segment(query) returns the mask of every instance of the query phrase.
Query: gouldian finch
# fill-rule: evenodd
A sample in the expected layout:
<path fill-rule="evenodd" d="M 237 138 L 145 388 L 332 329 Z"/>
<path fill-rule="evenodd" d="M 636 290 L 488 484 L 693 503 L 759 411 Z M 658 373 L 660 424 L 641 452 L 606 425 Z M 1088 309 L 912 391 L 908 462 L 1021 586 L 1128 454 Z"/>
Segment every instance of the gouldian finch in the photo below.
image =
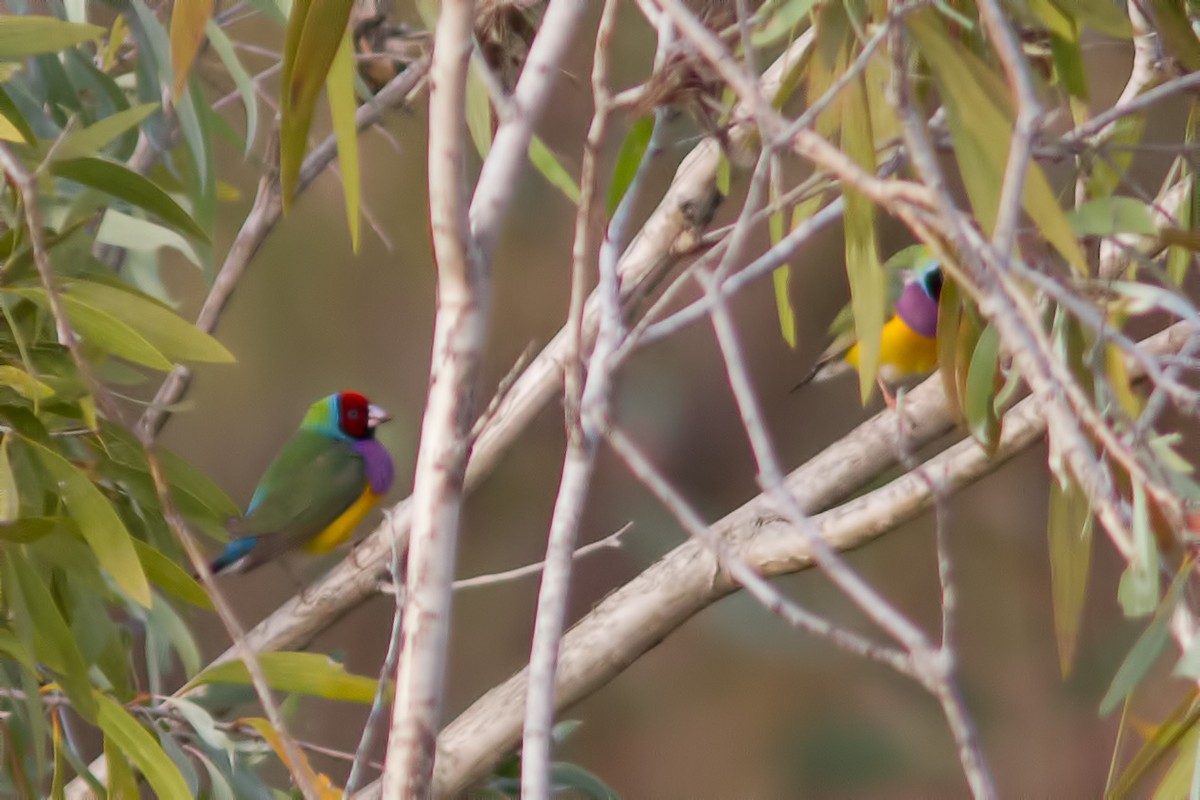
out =
<path fill-rule="evenodd" d="M 894 312 L 882 328 L 879 357 L 879 376 L 885 383 L 894 383 L 932 371 L 937 365 L 936 333 L 939 297 L 941 292 L 943 277 L 939 264 L 933 262 L 914 272 L 905 275 L 894 306 Z M 845 323 L 848 330 L 835 338 L 819 358 L 811 373 L 800 385 L 812 381 L 823 381 L 859 366 L 859 346 L 853 337 L 853 321 L 848 314 L 840 314 L 831 327 L 831 332 Z"/>
<path fill-rule="evenodd" d="M 288 441 L 261 477 L 244 516 L 227 521 L 227 528 L 234 537 L 210 566 L 214 574 L 248 571 L 284 553 L 299 549 L 315 554 L 325 553 L 347 540 L 358 523 L 391 487 L 395 471 L 388 452 L 375 438 L 375 427 L 390 419 L 387 413 L 357 392 L 339 392 L 314 403 L 305 414 L 299 430 Z"/>

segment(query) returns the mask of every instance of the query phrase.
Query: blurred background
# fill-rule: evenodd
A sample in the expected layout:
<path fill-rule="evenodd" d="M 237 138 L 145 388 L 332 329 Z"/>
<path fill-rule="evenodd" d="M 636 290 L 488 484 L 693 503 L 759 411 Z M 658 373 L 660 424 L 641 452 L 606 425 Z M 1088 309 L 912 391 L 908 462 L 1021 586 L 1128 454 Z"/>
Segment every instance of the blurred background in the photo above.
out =
<path fill-rule="evenodd" d="M 745 597 L 734 596 L 699 614 L 606 687 L 559 716 L 584 723 L 558 755 L 594 771 L 625 797 L 957 797 L 967 790 L 937 702 L 914 684 L 790 629 Z M 198 369 L 186 409 L 168 424 L 163 441 L 211 476 L 240 504 L 310 403 L 333 390 L 359 389 L 395 416 L 379 435 L 399 465 L 392 503 L 409 494 L 429 364 L 435 278 L 428 232 L 424 101 L 385 120 L 390 139 L 371 131 L 363 137 L 364 202 L 387 241 L 364 224 L 361 252 L 351 254 L 340 185 L 327 171 L 269 238 L 238 288 L 217 332 L 239 363 Z M 1054 640 L 1045 536 L 1047 483 L 1044 450 L 1035 447 L 952 499 L 950 525 L 960 596 L 961 683 L 1003 796 L 1092 797 L 1102 793 L 1119 715 L 1099 719 L 1098 702 L 1141 626 L 1124 621 L 1114 597 L 1120 564 L 1099 534 L 1076 673 L 1061 680 Z M 618 414 L 709 520 L 718 519 L 756 494 L 752 463 L 709 326 L 701 324 L 638 354 L 619 378 Z M 789 392 L 822 348 L 825 327 L 848 295 L 836 229 L 793 266 L 792 296 L 798 315 L 800 347 L 792 352 L 779 335 L 770 283 L 763 280 L 736 298 L 741 334 L 779 452 L 790 469 L 834 441 L 876 409 L 860 409 L 853 377 Z M 485 399 L 525 347 L 547 343 L 565 320 L 574 208 L 540 177 L 528 171 L 518 186 L 494 265 L 493 310 L 484 388 Z M 560 406 L 548 407 L 492 476 L 467 502 L 457 572 L 463 578 L 541 560 L 565 447 Z M 680 528 L 607 452 L 603 451 L 580 537 L 590 542 L 632 522 L 624 547 L 577 561 L 572 597 L 573 619 L 684 540 Z M 537 578 L 456 595 L 446 720 L 527 662 Z M 939 612 L 931 517 L 927 515 L 849 556 L 855 568 L 930 632 L 937 629 Z M 540 134 L 575 174 L 590 113 L 590 32 L 569 63 Z M 316 640 L 310 649 L 339 655 L 351 672 L 375 675 L 384 655 L 393 611 L 391 598 L 380 597 L 356 610 Z M 353 751 L 367 708 L 305 699 L 292 729 L 300 738 Z M 285 570 L 270 564 L 252 575 L 222 579 L 245 625 L 259 621 L 295 590 Z M 876 633 L 816 571 L 777 581 L 797 601 L 847 626 Z M 620 88 L 644 80 L 653 48 L 652 32 L 626 7 L 612 62 Z M 218 264 L 254 197 L 253 175 L 230 146 L 218 170 L 242 195 L 224 206 L 216 247 Z M 1131 54 L 1121 43 L 1097 41 L 1088 48 L 1096 105 L 1110 103 L 1125 81 Z M 671 127 L 671 146 L 656 165 L 644 210 L 647 214 L 698 133 L 682 118 Z M 1155 721 L 1183 695 L 1160 669 L 1134 711 L 1138 719 Z M 196 310 L 206 288 L 197 272 L 182 264 L 170 275 L 187 316 Z M 228 643 L 216 617 L 196 617 L 206 655 L 216 656 Z M 1148 124 L 1147 141 L 1174 136 L 1185 112 L 1168 108 Z M 885 255 L 911 242 L 897 225 L 883 219 Z M 1141 156 L 1136 167 L 1152 186 L 1168 162 Z M 346 765 L 318 757 L 316 764 L 340 782 Z M 260 43 L 278 49 L 280 31 L 263 25 Z M 258 34 L 252 22 L 230 33 L 253 40 Z M 717 223 L 730 220 L 739 202 L 721 208 Z M 620 143 L 619 133 L 609 139 L 609 163 Z"/>

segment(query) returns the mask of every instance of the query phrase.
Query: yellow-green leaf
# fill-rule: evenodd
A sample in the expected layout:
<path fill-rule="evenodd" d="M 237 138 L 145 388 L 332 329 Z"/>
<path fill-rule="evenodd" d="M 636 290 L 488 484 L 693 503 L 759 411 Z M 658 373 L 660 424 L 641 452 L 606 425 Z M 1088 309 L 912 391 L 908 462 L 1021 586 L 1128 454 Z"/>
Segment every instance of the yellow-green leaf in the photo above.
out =
<path fill-rule="evenodd" d="M 31 449 L 58 484 L 61 495 L 85 539 L 93 551 L 100 565 L 133 600 L 149 608 L 151 601 L 150 587 L 137 555 L 132 538 L 118 515 L 106 498 L 84 473 L 56 452 L 32 440 L 24 439 L 26 445 Z"/>
<path fill-rule="evenodd" d="M 886 276 L 879 258 L 875 226 L 875 209 L 872 202 L 862 194 L 847 187 L 845 193 L 845 210 L 844 219 L 846 266 L 850 287 L 856 339 L 858 346 L 858 368 L 861 399 L 865 403 L 874 389 L 878 367 L 881 333 L 886 314 L 887 292 Z M 843 147 L 848 155 L 868 172 L 875 172 L 875 144 L 865 86 L 860 78 L 846 87 L 842 104 L 841 130 Z"/>
<path fill-rule="evenodd" d="M 540 138 L 535 135 L 531 139 L 528 151 L 530 161 L 546 180 L 561 191 L 573 203 L 578 204 L 580 197 L 580 189 L 572 176 L 562 165 L 555 154 L 548 148 Z"/>
<path fill-rule="evenodd" d="M 20 509 L 20 500 L 18 488 L 9 455 L 9 434 L 5 434 L 0 441 L 0 525 L 9 525 L 18 519 Z"/>
<path fill-rule="evenodd" d="M 297 0 L 293 3 L 285 38 L 280 105 L 280 178 L 284 208 L 289 210 L 292 197 L 296 190 L 300 167 L 306 150 L 307 138 L 320 89 L 325 82 L 336 54 L 342 43 L 353 2 L 349 0 Z"/>
<path fill-rule="evenodd" d="M 926 61 L 947 110 L 947 119 L 958 164 L 972 206 L 985 232 L 990 235 L 997 218 L 1000 188 L 1003 184 L 1014 121 L 1013 110 L 1004 81 L 974 55 L 951 40 L 936 11 L 929 9 L 914 12 L 906 17 L 906 23 Z M 1085 256 L 1041 167 L 1033 160 L 1028 164 L 1022 199 L 1023 208 L 1051 245 L 1080 272 L 1087 272 Z"/>
<path fill-rule="evenodd" d="M 162 371 L 170 371 L 172 363 L 156 348 L 131 326 L 113 314 L 92 307 L 72 297 L 63 296 L 63 303 L 69 320 L 76 333 L 95 346 L 107 352 L 138 364 Z M 48 308 L 48 301 L 44 290 L 37 287 L 27 287 L 7 290 Z"/>
<path fill-rule="evenodd" d="M 246 117 L 244 156 L 248 156 L 255 141 L 258 124 L 258 102 L 256 86 L 252 78 L 240 61 L 231 40 L 222 28 L 210 19 L 206 24 L 205 31 L 212 48 L 221 60 L 229 76 L 233 79 L 243 105 Z M 218 182 L 218 194 L 223 184 Z"/>
<path fill-rule="evenodd" d="M 101 283 L 78 280 L 63 284 L 63 296 L 127 320 L 130 326 L 166 356 L 181 360 L 222 363 L 230 363 L 235 360 L 232 354 L 215 338 L 199 329 L 162 305 L 140 295 Z"/>
<path fill-rule="evenodd" d="M 166 591 L 198 607 L 212 608 L 211 600 L 202 586 L 175 562 L 147 543 L 134 539 L 134 546 L 141 564 L 149 580 Z"/>
<path fill-rule="evenodd" d="M 1153 217 L 1153 213 L 1146 203 L 1135 198 L 1111 195 L 1087 202 L 1067 212 L 1067 217 L 1073 231 L 1079 236 L 1111 236 L 1122 233 L 1153 235 L 1158 232 Z"/>
<path fill-rule="evenodd" d="M 111 737 L 107 736 L 104 739 L 104 749 L 107 770 L 106 783 L 109 800 L 139 800 L 140 796 L 136 778 L 127 759 Z"/>
<path fill-rule="evenodd" d="M 946 398 L 947 407 L 958 421 L 963 419 L 957 371 L 958 340 L 962 315 L 962 305 L 957 284 L 949 274 L 944 274 L 942 289 L 939 298 L 937 326 L 936 330 L 938 362 L 938 368 Z"/>
<path fill-rule="evenodd" d="M 967 376 L 964 397 L 964 412 L 968 427 L 976 441 L 991 455 L 999 444 L 1000 420 L 996 408 L 995 400 L 1000 381 L 999 366 L 999 336 L 994 326 L 990 325 L 983 330 L 975 344 Z"/>
<path fill-rule="evenodd" d="M 465 112 L 468 131 L 481 158 L 485 158 L 490 150 L 493 131 L 491 102 L 487 87 L 476 63 L 472 62 L 469 67 L 465 91 Z"/>
<path fill-rule="evenodd" d="M 190 798 L 191 793 L 181 773 L 154 736 L 145 730 L 132 715 L 112 699 L 97 691 L 94 695 L 98 710 L 97 722 L 107 738 L 111 739 L 117 749 L 137 767 L 157 796 L 161 798 Z"/>
<path fill-rule="evenodd" d="M 201 44 L 204 40 L 206 25 L 212 16 L 213 8 L 213 0 L 175 0 L 171 17 L 170 34 L 171 59 L 174 78 L 174 91 L 176 95 L 180 94 Z"/>
<path fill-rule="evenodd" d="M 650 142 L 654 127 L 654 117 L 646 116 L 637 120 L 632 124 L 623 141 L 613 168 L 607 205 L 607 215 L 611 218 L 634 180 Z M 722 156 L 724 162 L 728 167 L 728 161 Z"/>
<path fill-rule="evenodd" d="M 1084 606 L 1090 566 L 1092 535 L 1092 517 L 1086 495 L 1072 482 L 1064 491 L 1056 479 L 1050 478 L 1049 513 L 1047 527 L 1055 629 L 1061 674 L 1065 678 L 1070 674 L 1077 648 L 1079 628 Z"/>
<path fill-rule="evenodd" d="M 794 36 L 801 32 L 810 13 L 815 4 L 815 0 L 784 0 L 767 20 L 763 27 L 752 34 L 751 45 L 756 48 L 763 48 Z"/>
<path fill-rule="evenodd" d="M 51 387 L 32 376 L 24 370 L 10 365 L 0 365 L 0 383 L 12 389 L 27 399 L 44 399 L 53 396 L 54 392 Z"/>
<path fill-rule="evenodd" d="M 159 108 L 159 103 L 146 103 L 117 112 L 86 127 L 70 132 L 54 150 L 54 160 L 64 160 L 92 156 L 127 131 L 136 127 Z"/>
<path fill-rule="evenodd" d="M 350 702 L 369 704 L 373 702 L 378 680 L 374 678 L 347 673 L 343 665 L 320 653 L 298 652 L 266 652 L 259 654 L 259 660 L 269 685 L 275 690 Z M 206 684 L 219 683 L 250 684 L 250 677 L 242 660 L 225 661 L 207 668 L 189 682 L 184 691 Z"/>
<path fill-rule="evenodd" d="M 95 721 L 96 709 L 88 676 L 88 668 L 73 634 L 48 588 L 37 571 L 17 552 L 6 552 L 5 558 L 0 560 L 7 609 L 21 638 L 27 642 L 32 641 L 36 658 L 59 675 L 61 687 L 71 701 L 73 708 L 89 722 Z"/>
<path fill-rule="evenodd" d="M 1100 705 L 1100 715 L 1107 715 L 1133 690 L 1157 660 L 1170 637 L 1169 622 L 1182 588 L 1190 572 L 1191 562 L 1186 560 L 1183 569 L 1176 577 L 1161 603 L 1157 604 L 1153 619 L 1135 643 L 1117 671 Z"/>
<path fill-rule="evenodd" d="M 31 14 L 19 16 L 5 15 L 0 17 L 0 60 L 11 61 L 45 53 L 54 53 L 83 42 L 99 39 L 105 32 L 104 28 L 95 25 L 66 22 L 49 16 Z"/>
<path fill-rule="evenodd" d="M 326 82 L 326 88 L 337 144 L 345 204 L 353 252 L 358 252 L 360 227 L 359 205 L 360 191 L 360 173 L 357 128 L 355 122 L 356 106 L 354 88 L 354 52 L 351 40 L 347 33 L 331 65 Z"/>

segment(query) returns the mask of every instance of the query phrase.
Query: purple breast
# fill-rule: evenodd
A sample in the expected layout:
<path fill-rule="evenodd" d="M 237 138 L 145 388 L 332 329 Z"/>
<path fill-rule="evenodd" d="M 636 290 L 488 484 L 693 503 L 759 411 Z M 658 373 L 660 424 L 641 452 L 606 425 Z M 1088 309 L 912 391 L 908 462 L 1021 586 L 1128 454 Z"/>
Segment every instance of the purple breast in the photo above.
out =
<path fill-rule="evenodd" d="M 931 298 L 916 281 L 910 281 L 904 287 L 896 308 L 896 313 L 907 325 L 913 331 L 928 338 L 936 337 L 938 303 L 936 299 Z"/>
<path fill-rule="evenodd" d="M 372 491 L 377 495 L 384 495 L 391 486 L 394 478 L 394 469 L 392 461 L 387 451 L 376 439 L 356 440 L 353 446 L 358 453 L 363 456 L 366 468 L 367 481 Z"/>

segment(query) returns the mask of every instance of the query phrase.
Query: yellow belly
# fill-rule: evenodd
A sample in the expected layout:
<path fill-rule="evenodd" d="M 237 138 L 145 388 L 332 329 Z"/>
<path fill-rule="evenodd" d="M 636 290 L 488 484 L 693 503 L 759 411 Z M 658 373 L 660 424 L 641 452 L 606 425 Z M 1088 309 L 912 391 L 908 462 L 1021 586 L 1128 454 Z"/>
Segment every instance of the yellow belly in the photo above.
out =
<path fill-rule="evenodd" d="M 368 485 L 360 497 L 333 522 L 317 535 L 302 546 L 303 550 L 318 555 L 326 553 L 345 542 L 365 516 L 378 502 L 381 496 L 374 493 Z"/>
<path fill-rule="evenodd" d="M 915 332 L 897 316 L 893 316 L 884 326 L 881 333 L 879 363 L 881 376 L 889 381 L 932 371 L 937 365 L 937 343 L 935 338 L 925 337 Z M 858 365 L 858 345 L 856 344 L 846 353 L 846 361 L 857 368 Z"/>

